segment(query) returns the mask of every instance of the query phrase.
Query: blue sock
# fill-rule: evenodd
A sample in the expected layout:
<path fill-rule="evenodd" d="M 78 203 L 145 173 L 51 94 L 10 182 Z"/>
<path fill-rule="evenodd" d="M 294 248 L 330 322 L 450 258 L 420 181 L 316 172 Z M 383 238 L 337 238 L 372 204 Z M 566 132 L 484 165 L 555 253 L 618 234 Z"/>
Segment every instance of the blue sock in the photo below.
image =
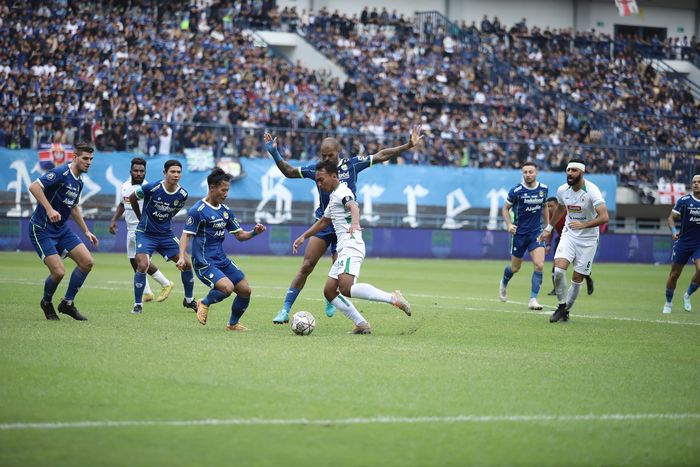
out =
<path fill-rule="evenodd" d="M 181 272 L 181 278 L 184 288 L 186 298 L 190 298 L 193 297 L 194 281 L 194 274 L 192 269 Z"/>
<path fill-rule="evenodd" d="M 52 298 L 59 284 L 54 282 L 50 274 L 45 280 L 44 291 L 43 301 L 48 303 L 52 302 Z"/>
<path fill-rule="evenodd" d="M 513 272 L 510 266 L 511 265 L 507 265 L 504 270 L 502 281 L 504 285 L 507 285 L 509 281 L 513 276 Z"/>
<path fill-rule="evenodd" d="M 146 273 L 141 273 L 143 272 L 136 271 L 134 275 L 134 288 L 135 304 L 143 304 L 143 296 L 146 279 Z"/>
<path fill-rule="evenodd" d="M 207 296 L 202 300 L 202 303 L 208 306 L 220 302 L 225 299 L 227 295 L 217 289 L 213 288 L 209 292 Z"/>
<path fill-rule="evenodd" d="M 292 307 L 300 292 L 300 290 L 295 288 L 289 288 L 287 292 L 283 306 L 285 310 L 290 311 Z"/>
<path fill-rule="evenodd" d="M 675 290 L 676 289 L 668 289 L 667 287 L 666 292 L 666 301 L 667 303 L 671 303 L 672 301 Z"/>
<path fill-rule="evenodd" d="M 543 271 L 534 271 L 532 277 L 531 294 L 531 298 L 536 298 L 540 290 L 543 279 Z"/>
<path fill-rule="evenodd" d="M 700 284 L 695 282 L 690 282 L 690 284 L 686 292 L 688 296 L 692 295 L 698 288 L 698 287 Z"/>
<path fill-rule="evenodd" d="M 80 288 L 83 284 L 88 275 L 89 274 L 82 271 L 76 267 L 73 271 L 70 278 L 69 283 L 64 299 L 69 301 L 73 301 Z"/>
<path fill-rule="evenodd" d="M 249 305 L 250 297 L 244 298 L 237 295 L 233 302 L 231 309 L 231 313 L 229 321 L 229 325 L 233 325 L 237 324 Z"/>

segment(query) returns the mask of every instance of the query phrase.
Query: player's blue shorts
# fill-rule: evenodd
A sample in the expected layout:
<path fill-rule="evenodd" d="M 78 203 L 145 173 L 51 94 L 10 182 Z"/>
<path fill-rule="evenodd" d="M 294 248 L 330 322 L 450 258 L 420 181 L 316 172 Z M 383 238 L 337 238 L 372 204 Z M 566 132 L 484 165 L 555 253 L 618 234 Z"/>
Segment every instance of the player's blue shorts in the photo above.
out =
<path fill-rule="evenodd" d="M 136 230 L 136 254 L 143 253 L 151 256 L 156 251 L 162 255 L 168 261 L 179 254 L 179 242 L 177 238 L 171 235 L 162 235 L 158 236 Z"/>
<path fill-rule="evenodd" d="M 700 258 L 700 246 L 696 245 L 695 246 L 691 245 L 690 246 L 684 243 L 679 240 L 674 242 L 672 251 L 672 255 L 671 259 L 672 263 L 685 265 L 688 261 L 688 259 L 692 259 L 694 261 Z"/>
<path fill-rule="evenodd" d="M 323 230 L 319 232 L 314 236 L 319 238 L 325 241 L 327 245 L 330 245 L 332 254 L 336 253 L 337 249 L 337 237 L 334 229 L 331 223 Z"/>
<path fill-rule="evenodd" d="M 531 233 L 518 235 L 517 233 L 512 236 L 511 249 L 511 255 L 518 258 L 522 258 L 526 252 L 529 252 L 539 247 L 545 247 L 546 243 L 543 241 L 538 242 L 537 239 L 540 233 Z"/>
<path fill-rule="evenodd" d="M 234 286 L 239 282 L 244 279 L 245 275 L 242 270 L 237 267 L 233 261 L 228 260 L 228 264 L 208 264 L 210 265 L 193 264 L 194 271 L 198 278 L 206 285 L 212 289 L 218 281 L 224 277 L 229 278 Z"/>
<path fill-rule="evenodd" d="M 57 254 L 64 256 L 78 245 L 83 243 L 77 235 L 65 225 L 58 231 L 42 228 L 35 224 L 29 222 L 30 236 L 30 240 L 41 260 L 43 261 L 45 257 Z"/>

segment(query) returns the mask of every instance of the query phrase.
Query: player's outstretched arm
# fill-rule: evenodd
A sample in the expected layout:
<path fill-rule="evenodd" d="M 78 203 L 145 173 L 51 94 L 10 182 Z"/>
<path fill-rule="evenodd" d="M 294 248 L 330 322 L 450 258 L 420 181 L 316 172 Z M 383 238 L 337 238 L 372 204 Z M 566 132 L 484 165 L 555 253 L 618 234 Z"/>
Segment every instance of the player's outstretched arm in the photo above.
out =
<path fill-rule="evenodd" d="M 391 148 L 386 148 L 379 151 L 373 156 L 373 163 L 382 163 L 387 161 L 412 148 L 418 144 L 423 137 L 421 133 L 420 125 L 417 125 L 412 128 L 408 143 L 403 145 Z"/>
<path fill-rule="evenodd" d="M 297 254 L 299 247 L 303 244 L 306 239 L 312 236 L 326 228 L 331 222 L 330 218 L 323 217 L 315 222 L 309 229 L 296 239 L 293 243 L 293 253 Z"/>
<path fill-rule="evenodd" d="M 238 241 L 245 241 L 249 240 L 262 233 L 267 229 L 263 224 L 257 223 L 254 228 L 250 231 L 238 230 L 232 234 L 237 238 Z"/>
<path fill-rule="evenodd" d="M 301 175 L 298 169 L 292 166 L 283 159 L 277 148 L 277 137 L 273 138 L 267 131 L 264 135 L 264 141 L 268 152 L 273 158 L 278 168 L 286 178 L 301 178 Z"/>
<path fill-rule="evenodd" d="M 97 237 L 90 231 L 86 224 L 82 215 L 82 212 L 79 206 L 74 206 L 71 210 L 71 214 L 74 220 L 78 225 L 81 229 L 86 237 L 91 242 L 94 247 L 99 247 L 99 241 Z"/>
<path fill-rule="evenodd" d="M 121 202 L 117 205 L 115 213 L 112 218 L 111 221 L 109 228 L 109 232 L 112 234 L 116 234 L 117 230 L 118 232 L 117 222 L 122 216 L 125 211 L 124 205 Z"/>

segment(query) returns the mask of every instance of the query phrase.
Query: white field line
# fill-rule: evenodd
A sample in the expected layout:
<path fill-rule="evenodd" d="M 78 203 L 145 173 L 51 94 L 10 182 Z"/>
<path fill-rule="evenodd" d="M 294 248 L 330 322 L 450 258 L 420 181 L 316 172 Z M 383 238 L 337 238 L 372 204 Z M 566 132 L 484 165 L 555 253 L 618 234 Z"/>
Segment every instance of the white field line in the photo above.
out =
<path fill-rule="evenodd" d="M 604 414 L 558 415 L 539 414 L 531 415 L 472 415 L 407 417 L 403 416 L 385 416 L 333 419 L 276 419 L 254 418 L 182 420 L 115 420 L 93 421 L 17 423 L 0 423 L 0 431 L 28 430 L 71 429 L 97 428 L 152 427 L 227 426 L 234 425 L 257 426 L 291 425 L 314 426 L 391 424 L 458 423 L 554 423 L 587 421 L 616 422 L 662 420 L 700 420 L 700 413 L 641 413 L 637 414 Z"/>
<path fill-rule="evenodd" d="M 700 326 L 700 322 L 689 322 L 661 319 L 650 319 L 596 315 L 590 315 L 571 313 L 571 317 L 587 319 L 621 321 L 644 323 L 689 326 Z M 492 312 L 531 315 L 545 315 L 554 310 L 551 306 L 549 311 L 514 310 L 444 305 L 430 305 L 430 309 L 443 309 L 482 312 Z M 500 303 L 500 299 L 479 297 L 459 296 L 442 296 L 438 297 L 428 294 L 404 293 L 405 297 L 440 298 L 481 302 L 496 302 Z M 103 281 L 107 284 L 114 284 L 113 286 L 93 285 L 87 285 L 83 288 L 113 291 L 117 290 L 132 291 L 131 281 Z M 40 286 L 43 282 L 23 279 L 2 279 L 0 282 L 9 283 Z M 252 284 L 253 289 L 287 290 L 287 287 Z M 270 299 L 282 298 L 282 295 L 267 295 L 255 293 L 255 297 Z M 527 306 L 526 302 L 507 300 L 508 304 Z M 321 298 L 305 297 L 304 300 L 323 301 Z"/>

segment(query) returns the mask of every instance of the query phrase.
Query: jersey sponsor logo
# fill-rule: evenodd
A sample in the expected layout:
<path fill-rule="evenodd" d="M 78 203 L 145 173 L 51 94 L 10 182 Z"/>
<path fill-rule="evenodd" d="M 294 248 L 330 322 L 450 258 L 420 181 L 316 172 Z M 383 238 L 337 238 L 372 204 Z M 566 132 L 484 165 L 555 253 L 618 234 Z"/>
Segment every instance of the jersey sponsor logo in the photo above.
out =
<path fill-rule="evenodd" d="M 369 160 L 369 156 L 357 156 L 357 160 L 360 162 L 363 162 Z"/>
<path fill-rule="evenodd" d="M 181 188 L 179 191 L 179 193 L 183 196 L 188 196 L 187 192 L 183 189 Z"/>
<path fill-rule="evenodd" d="M 582 206 L 574 205 L 567 205 L 567 210 L 571 213 L 581 213 L 583 209 Z"/>

